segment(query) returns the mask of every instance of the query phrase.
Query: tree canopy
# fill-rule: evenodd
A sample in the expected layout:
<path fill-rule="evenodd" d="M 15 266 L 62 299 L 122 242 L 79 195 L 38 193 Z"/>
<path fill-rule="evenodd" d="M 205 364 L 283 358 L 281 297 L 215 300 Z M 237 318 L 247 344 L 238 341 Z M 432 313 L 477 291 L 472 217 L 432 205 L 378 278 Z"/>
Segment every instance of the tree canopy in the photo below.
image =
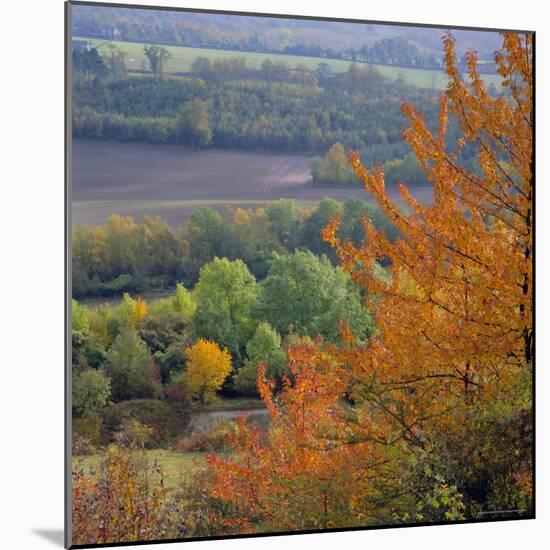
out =
<path fill-rule="evenodd" d="M 320 335 L 332 340 L 338 336 L 338 323 L 344 320 L 361 341 L 370 334 L 373 327 L 370 315 L 362 306 L 360 293 L 353 284 L 350 277 L 339 267 L 334 267 L 326 257 L 319 257 L 308 251 L 298 251 L 286 256 L 274 255 L 268 275 L 261 285 L 261 289 L 254 313 L 257 318 L 266 320 L 281 334 L 295 332 L 300 335 L 314 337 Z"/>
<path fill-rule="evenodd" d="M 457 67 L 453 38 L 448 34 L 444 41 L 449 86 L 441 98 L 439 128 L 433 132 L 410 103 L 403 106 L 410 125 L 403 132 L 435 193 L 432 205 L 419 204 L 402 184 L 400 194 L 407 207 L 405 212 L 387 195 L 382 167 L 373 172 L 364 168 L 357 153 L 349 153 L 354 170 L 401 234 L 393 243 L 365 217 L 362 222 L 368 241 L 357 243 L 339 238 L 337 218 L 324 230 L 324 237 L 336 250 L 343 268 L 364 289 L 377 326 L 366 346 L 359 342 L 345 324 L 341 326 L 341 344 L 301 343 L 287 350 L 294 381 L 275 397 L 273 385 L 260 370 L 257 384 L 274 423 L 267 445 L 261 442 L 258 431 L 241 421 L 241 437 L 234 441 L 235 460 L 212 455 L 208 460 L 215 477 L 210 489 L 215 498 L 238 504 L 243 513 L 235 522 L 261 518 L 278 529 L 300 529 L 363 524 L 445 520 L 484 517 L 496 509 L 513 509 L 529 517 L 532 511 L 532 484 L 531 381 L 533 352 L 532 301 L 532 135 L 532 35 L 503 34 L 504 48 L 494 57 L 506 92 L 493 98 L 478 74 L 475 52 L 467 54 L 469 83 L 463 81 Z M 468 140 L 476 145 L 480 169 L 478 173 L 459 164 L 457 153 Z M 464 135 L 449 152 L 444 146 L 449 112 L 458 118 Z M 388 259 L 385 277 L 377 276 L 374 268 L 382 258 Z M 284 316 L 284 306 L 276 312 Z"/>

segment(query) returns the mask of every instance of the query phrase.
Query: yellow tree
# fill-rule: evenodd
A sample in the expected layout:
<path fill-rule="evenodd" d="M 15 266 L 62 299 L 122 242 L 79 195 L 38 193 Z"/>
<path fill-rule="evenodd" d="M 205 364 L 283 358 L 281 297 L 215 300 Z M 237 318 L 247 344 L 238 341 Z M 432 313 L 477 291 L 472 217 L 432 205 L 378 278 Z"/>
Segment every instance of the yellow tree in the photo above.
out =
<path fill-rule="evenodd" d="M 222 384 L 230 373 L 232 368 L 231 361 L 231 354 L 226 350 L 221 348 L 214 342 L 204 339 L 199 339 L 194 345 L 185 349 L 185 354 L 187 359 L 186 374 L 186 382 L 192 396 L 198 398 L 203 403 L 217 390 L 221 388 Z"/>
<path fill-rule="evenodd" d="M 139 327 L 141 325 L 142 321 L 146 316 L 148 312 L 147 302 L 140 297 L 137 297 L 134 303 L 134 309 L 132 317 L 132 320 L 135 327 Z"/>

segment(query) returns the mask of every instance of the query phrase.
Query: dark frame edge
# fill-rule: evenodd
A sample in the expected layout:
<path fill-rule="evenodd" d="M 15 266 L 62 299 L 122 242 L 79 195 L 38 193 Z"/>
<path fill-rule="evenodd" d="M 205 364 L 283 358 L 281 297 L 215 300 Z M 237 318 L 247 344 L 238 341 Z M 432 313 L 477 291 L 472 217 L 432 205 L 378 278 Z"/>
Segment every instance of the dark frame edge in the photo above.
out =
<path fill-rule="evenodd" d="M 536 191 L 537 187 L 536 176 L 536 70 L 536 32 L 532 31 L 532 38 L 532 140 L 532 180 L 533 184 L 532 195 L 532 223 L 533 227 L 532 256 L 532 304 L 533 350 L 532 373 L 532 394 L 531 398 L 532 410 L 532 432 L 533 436 L 532 457 L 532 479 L 533 519 L 536 519 L 537 502 L 536 493 L 536 365 L 537 361 L 536 356 L 536 216 Z"/>
<path fill-rule="evenodd" d="M 64 359 L 64 390 L 65 400 L 64 423 L 65 432 L 64 437 L 64 548 L 70 548 L 72 544 L 72 393 L 72 374 L 71 359 L 72 355 L 71 314 L 72 281 L 71 258 L 71 234 L 72 172 L 71 168 L 72 152 L 72 69 L 72 6 L 70 1 L 65 1 L 64 6 L 64 22 L 65 26 L 64 53 L 65 58 L 64 77 L 65 94 L 64 103 L 64 183 L 65 187 L 64 224 L 64 289 L 65 293 L 64 314 L 64 330 L 65 334 Z"/>
<path fill-rule="evenodd" d="M 521 522 L 535 519 L 534 513 L 520 517 L 513 517 L 494 519 L 460 520 L 395 524 L 377 525 L 339 528 L 319 529 L 277 532 L 268 532 L 248 534 L 239 534 L 220 536 L 198 537 L 167 539 L 132 541 L 124 541 L 107 543 L 91 544 L 81 544 L 71 545 L 69 549 L 102 548 L 113 548 L 127 546 L 144 546 L 148 545 L 182 543 L 195 542 L 207 542 L 212 541 L 256 538 L 275 537 L 289 537 L 315 534 L 338 533 L 362 532 L 391 529 L 407 529 L 419 527 L 442 527 L 456 525 L 465 525 L 489 523 L 500 523 L 514 521 L 519 521 Z"/>

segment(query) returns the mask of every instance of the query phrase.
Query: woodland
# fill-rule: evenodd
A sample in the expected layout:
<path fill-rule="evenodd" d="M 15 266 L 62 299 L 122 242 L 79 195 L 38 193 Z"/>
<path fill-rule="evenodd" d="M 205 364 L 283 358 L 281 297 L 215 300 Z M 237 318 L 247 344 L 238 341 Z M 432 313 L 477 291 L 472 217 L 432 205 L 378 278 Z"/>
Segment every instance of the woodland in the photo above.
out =
<path fill-rule="evenodd" d="M 444 35 L 442 59 L 449 81 L 443 93 L 410 87 L 356 67 L 336 76 L 269 65 L 255 72 L 234 61 L 218 64 L 197 59 L 192 74 L 176 79 L 151 76 L 108 76 L 122 67 L 116 56 L 92 60 L 89 52 L 76 59 L 74 136 L 164 142 L 175 140 L 193 147 L 273 147 L 279 150 L 305 150 L 320 156 L 312 164 L 313 180 L 363 186 L 370 202 L 353 199 L 342 204 L 328 198 L 309 210 L 285 198 L 264 208 L 197 209 L 181 227 L 173 228 L 161 218 L 112 216 L 105 225 L 73 227 L 72 378 L 73 398 L 72 523 L 73 545 L 374 526 L 403 525 L 533 517 L 533 113 L 532 36 L 508 33 L 493 59 L 503 90 L 490 89 L 480 75 L 476 51 L 466 54 L 464 74 L 452 34 Z M 410 192 L 416 178 L 433 186 L 433 202 L 420 204 Z M 399 202 L 389 197 L 392 186 L 400 188 Z"/>

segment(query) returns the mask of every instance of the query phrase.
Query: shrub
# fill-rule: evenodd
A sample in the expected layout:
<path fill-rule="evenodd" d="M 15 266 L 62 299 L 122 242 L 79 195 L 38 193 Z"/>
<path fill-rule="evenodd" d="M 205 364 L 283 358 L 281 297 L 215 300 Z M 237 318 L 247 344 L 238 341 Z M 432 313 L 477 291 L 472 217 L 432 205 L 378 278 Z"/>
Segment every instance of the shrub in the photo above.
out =
<path fill-rule="evenodd" d="M 214 423 L 204 430 L 200 431 L 196 431 L 185 437 L 177 441 L 173 448 L 174 451 L 191 452 L 222 452 L 228 450 L 228 437 L 232 435 L 236 434 L 237 428 L 236 422 L 220 420 Z"/>
<path fill-rule="evenodd" d="M 98 413 L 108 404 L 111 392 L 111 383 L 108 377 L 101 371 L 93 369 L 88 369 L 83 372 L 74 379 L 72 392 L 73 398 L 73 412 L 76 416 L 83 417 L 92 414 Z"/>
<path fill-rule="evenodd" d="M 73 493 L 72 506 L 73 544 L 102 544 L 114 542 L 128 542 L 167 538 L 168 503 L 167 492 L 164 483 L 164 475 L 159 465 L 149 463 L 145 454 L 113 444 L 107 450 L 100 464 L 97 483 L 86 476 L 82 468 L 74 468 L 72 474 L 72 487 Z"/>
<path fill-rule="evenodd" d="M 155 368 L 146 345 L 133 328 L 126 328 L 116 338 L 108 354 L 108 371 L 110 375 L 112 384 L 112 396 L 114 401 L 121 401 L 130 399 L 149 398 L 157 396 L 160 390 L 160 375 L 155 372 Z"/>
<path fill-rule="evenodd" d="M 73 449 L 76 454 L 86 454 L 93 451 L 93 447 L 101 444 L 102 438 L 102 418 L 96 414 L 91 414 L 81 418 L 74 419 L 73 424 Z"/>
<path fill-rule="evenodd" d="M 189 410 L 184 402 L 172 403 L 151 399 L 137 399 L 113 404 L 106 409 L 104 416 L 104 442 L 113 442 L 116 433 L 123 432 L 129 421 L 134 420 L 153 429 L 150 439 L 145 446 L 149 448 L 157 448 L 170 446 L 185 430 L 189 421 Z"/>
<path fill-rule="evenodd" d="M 184 385 L 173 385 L 171 386 L 165 387 L 164 391 L 165 397 L 169 402 L 180 403 L 188 403 L 190 400 L 190 395 L 187 389 Z"/>

